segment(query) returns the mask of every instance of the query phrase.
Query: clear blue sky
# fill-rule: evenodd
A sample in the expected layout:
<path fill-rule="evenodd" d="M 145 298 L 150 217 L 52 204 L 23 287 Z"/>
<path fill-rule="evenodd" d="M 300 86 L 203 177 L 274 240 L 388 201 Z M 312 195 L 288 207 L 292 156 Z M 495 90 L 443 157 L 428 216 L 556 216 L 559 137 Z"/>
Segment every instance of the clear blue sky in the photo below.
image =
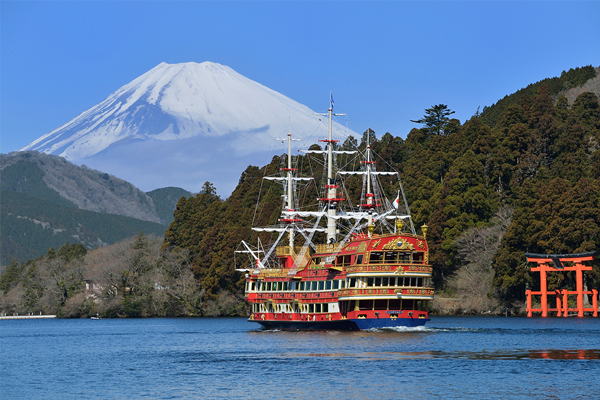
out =
<path fill-rule="evenodd" d="M 372 127 L 379 137 L 387 131 L 403 138 L 415 125 L 409 120 L 421 118 L 425 108 L 440 103 L 447 104 L 462 122 L 474 114 L 479 106 L 489 106 L 506 95 L 541 79 L 559 75 L 563 70 L 586 65 L 600 66 L 600 1 L 571 2 L 515 1 L 503 2 L 432 2 L 320 2 L 90 1 L 39 2 L 2 0 L 0 4 L 1 26 L 0 92 L 1 98 L 1 153 L 14 151 L 63 124 L 102 100 L 120 87 L 164 61 L 170 63 L 211 61 L 220 63 L 317 111 L 327 111 L 329 91 L 333 91 L 337 111 L 348 113 L 348 126 L 358 133 Z"/>

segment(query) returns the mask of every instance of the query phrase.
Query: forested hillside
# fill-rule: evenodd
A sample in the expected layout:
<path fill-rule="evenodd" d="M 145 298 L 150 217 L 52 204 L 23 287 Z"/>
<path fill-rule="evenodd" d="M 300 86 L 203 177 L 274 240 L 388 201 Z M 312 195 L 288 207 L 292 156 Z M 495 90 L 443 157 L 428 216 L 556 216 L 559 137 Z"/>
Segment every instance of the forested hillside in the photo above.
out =
<path fill-rule="evenodd" d="M 425 126 L 411 131 L 405 140 L 387 133 L 377 139 L 373 131 L 366 131 L 360 143 L 354 138 L 349 138 L 341 147 L 364 149 L 366 135 L 370 134 L 372 147 L 382 162 L 400 172 L 416 226 L 427 224 L 436 287 L 439 293 L 455 296 L 467 289 L 510 306 L 523 299 L 525 287 L 534 283 L 525 263 L 524 252 L 559 253 L 594 251 L 600 247 L 600 108 L 595 93 L 582 93 L 571 105 L 564 96 L 554 102 L 547 85 L 543 82 L 534 89 L 506 99 L 497 117 L 491 118 L 488 109 L 463 123 L 450 117 L 451 109 L 442 104 L 427 110 L 425 116 L 418 121 Z M 165 245 L 188 249 L 193 270 L 210 297 L 223 290 L 241 293 L 243 279 L 233 268 L 234 250 L 239 242 L 252 236 L 250 225 L 266 225 L 277 220 L 282 190 L 278 185 L 263 184 L 262 177 L 273 173 L 280 167 L 281 159 L 277 156 L 266 168 L 249 167 L 242 175 L 238 186 L 228 200 L 219 199 L 208 182 L 201 194 L 178 202 L 174 221 L 165 235 Z M 586 67 L 563 74 L 575 84 L 595 77 L 595 69 Z M 298 156 L 298 169 L 319 177 L 319 166 L 307 156 Z M 574 278 L 564 273 L 552 285 L 569 286 Z M 600 275 L 598 269 L 589 276 L 588 285 L 600 284 Z M 262 186 L 263 199 L 254 212 Z M 357 184 L 347 180 L 345 186 L 358 188 Z M 469 283 L 468 275 L 480 277 Z M 309 189 L 304 196 L 316 197 Z"/>
<path fill-rule="evenodd" d="M 0 156 L 0 208 L 2 215 L 0 222 L 0 265 L 5 266 L 13 258 L 19 261 L 25 261 L 45 254 L 50 247 L 58 248 L 67 242 L 81 243 L 88 248 L 114 243 L 142 231 L 162 236 L 168 224 L 173 220 L 173 211 L 179 197 L 192 195 L 183 189 L 173 187 L 158 189 L 146 194 L 129 183 L 108 174 L 75 165 L 62 158 L 31 151 Z"/>

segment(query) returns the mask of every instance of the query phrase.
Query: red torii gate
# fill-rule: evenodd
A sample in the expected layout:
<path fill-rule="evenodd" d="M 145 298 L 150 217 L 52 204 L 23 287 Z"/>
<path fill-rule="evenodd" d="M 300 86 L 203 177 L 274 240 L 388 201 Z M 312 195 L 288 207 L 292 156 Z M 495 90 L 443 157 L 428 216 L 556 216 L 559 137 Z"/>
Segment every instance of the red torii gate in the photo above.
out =
<path fill-rule="evenodd" d="M 541 312 L 543 317 L 547 317 L 549 311 L 556 311 L 558 316 L 568 317 L 568 311 L 577 311 L 579 317 L 583 317 L 585 311 L 593 313 L 593 317 L 598 317 L 598 290 L 594 288 L 590 291 L 583 291 L 583 271 L 593 270 L 591 266 L 586 266 L 581 263 L 584 261 L 593 261 L 595 252 L 588 253 L 568 254 L 541 254 L 525 253 L 527 261 L 537 263 L 538 267 L 532 267 L 531 271 L 540 271 L 540 291 L 533 291 L 528 287 L 526 291 L 527 299 L 527 316 L 531 317 L 533 312 Z M 547 283 L 547 272 L 552 271 L 576 271 L 576 291 L 569 291 L 565 289 L 557 290 L 551 293 L 556 295 L 556 308 L 548 308 L 547 300 L 548 296 Z M 568 309 L 568 294 L 577 294 L 577 309 Z M 592 308 L 584 308 L 583 303 L 583 294 L 593 294 Z M 541 309 L 533 309 L 531 295 L 541 295 Z M 572 262 L 573 266 L 564 266 L 562 262 Z M 549 263 L 553 264 L 552 268 Z"/>

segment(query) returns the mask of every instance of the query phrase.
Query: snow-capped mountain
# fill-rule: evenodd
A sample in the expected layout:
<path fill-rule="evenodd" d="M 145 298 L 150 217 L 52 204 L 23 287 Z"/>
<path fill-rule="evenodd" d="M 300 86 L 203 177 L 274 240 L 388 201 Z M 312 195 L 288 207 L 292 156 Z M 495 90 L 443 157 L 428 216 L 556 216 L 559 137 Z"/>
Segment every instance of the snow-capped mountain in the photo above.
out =
<path fill-rule="evenodd" d="M 227 195 L 233 190 L 241 172 L 250 164 L 263 165 L 269 162 L 272 155 L 282 153 L 287 150 L 272 139 L 286 134 L 290 126 L 294 137 L 303 138 L 309 145 L 326 136 L 327 120 L 314 114 L 309 108 L 239 74 L 230 68 L 216 63 L 205 62 L 174 64 L 162 63 L 118 90 L 103 101 L 57 129 L 35 140 L 21 150 L 33 150 L 62 156 L 75 163 L 86 165 L 128 180 L 144 190 L 168 186 L 178 186 L 197 192 L 205 181 L 214 182 L 220 194 Z M 355 133 L 334 122 L 334 131 L 342 138 Z"/>

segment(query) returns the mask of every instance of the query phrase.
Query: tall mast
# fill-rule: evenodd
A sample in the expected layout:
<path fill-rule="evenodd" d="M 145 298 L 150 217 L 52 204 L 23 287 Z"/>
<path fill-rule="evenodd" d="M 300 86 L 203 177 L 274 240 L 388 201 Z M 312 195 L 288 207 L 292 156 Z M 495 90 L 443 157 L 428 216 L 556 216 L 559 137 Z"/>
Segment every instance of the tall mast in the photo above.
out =
<path fill-rule="evenodd" d="M 333 105 L 333 100 L 330 92 L 331 100 L 331 105 L 328 111 L 329 122 L 328 127 L 328 144 L 327 146 L 328 150 L 327 155 L 328 159 L 327 170 L 328 170 L 327 177 L 327 196 L 329 199 L 333 199 L 337 198 L 335 181 L 333 178 L 333 150 L 332 127 Z M 336 202 L 330 201 L 328 207 L 327 238 L 327 243 L 331 243 L 336 241 L 336 222 L 334 218 L 336 215 Z"/>
<path fill-rule="evenodd" d="M 290 211 L 294 209 L 293 193 L 292 178 L 292 166 L 291 145 L 292 137 L 291 130 L 291 125 L 290 130 L 288 134 L 288 151 L 287 174 L 287 207 Z"/>
<path fill-rule="evenodd" d="M 327 182 L 325 182 L 325 189 L 326 197 L 322 198 L 319 198 L 319 201 L 327 203 L 327 220 L 326 237 L 327 243 L 332 243 L 336 242 L 337 231 L 336 226 L 336 212 L 337 203 L 345 199 L 337 197 L 337 186 L 334 178 L 333 163 L 333 143 L 339 140 L 333 140 L 332 129 L 332 117 L 345 115 L 347 114 L 333 114 L 333 108 L 334 104 L 332 96 L 330 92 L 330 106 L 328 110 L 328 114 L 317 114 L 320 115 L 327 115 L 329 119 L 328 130 L 328 138 L 319 142 L 327 142 L 327 150 L 325 154 L 327 155 Z"/>
<path fill-rule="evenodd" d="M 291 128 L 291 121 L 288 136 L 288 152 L 287 175 L 287 207 L 288 211 L 293 211 L 294 207 L 293 191 L 292 176 L 292 167 L 291 144 L 292 139 Z M 294 247 L 294 229 L 290 229 L 289 234 L 289 245 L 292 250 Z"/>
<path fill-rule="evenodd" d="M 366 148 L 367 157 L 366 162 L 367 182 L 366 199 L 367 207 L 369 207 L 368 222 L 368 226 L 371 227 L 372 225 L 372 212 L 371 210 L 373 206 L 374 195 L 371 191 L 371 170 L 370 137 L 370 128 L 367 131 L 367 150 Z"/>

